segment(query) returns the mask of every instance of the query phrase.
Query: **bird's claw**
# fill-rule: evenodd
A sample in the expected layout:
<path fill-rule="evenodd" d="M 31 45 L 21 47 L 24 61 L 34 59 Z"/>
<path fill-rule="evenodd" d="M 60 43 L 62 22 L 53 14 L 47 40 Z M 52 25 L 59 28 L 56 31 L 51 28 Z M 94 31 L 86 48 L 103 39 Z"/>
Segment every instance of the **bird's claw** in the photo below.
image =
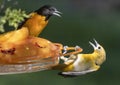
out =
<path fill-rule="evenodd" d="M 66 46 L 65 46 L 64 45 L 63 50 L 62 56 L 67 56 L 77 54 L 81 52 L 82 52 L 83 49 L 79 47 L 81 46 L 70 47 Z M 73 52 L 69 52 L 67 51 L 71 51 L 74 50 Z"/>
<path fill-rule="evenodd" d="M 63 49 L 64 52 L 62 53 L 65 54 L 69 51 L 66 49 L 70 47 L 67 46 L 64 46 Z"/>

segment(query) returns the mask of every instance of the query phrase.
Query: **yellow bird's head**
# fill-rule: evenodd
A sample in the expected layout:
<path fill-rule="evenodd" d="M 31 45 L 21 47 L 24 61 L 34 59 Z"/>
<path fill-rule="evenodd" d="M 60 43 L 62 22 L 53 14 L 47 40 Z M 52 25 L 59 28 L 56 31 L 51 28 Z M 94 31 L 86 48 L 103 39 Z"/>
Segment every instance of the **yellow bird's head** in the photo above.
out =
<path fill-rule="evenodd" d="M 95 62 L 97 65 L 101 65 L 106 59 L 106 53 L 103 47 L 94 39 L 95 44 L 94 44 L 91 42 L 89 42 L 90 44 L 94 49 L 93 55 L 95 58 Z"/>

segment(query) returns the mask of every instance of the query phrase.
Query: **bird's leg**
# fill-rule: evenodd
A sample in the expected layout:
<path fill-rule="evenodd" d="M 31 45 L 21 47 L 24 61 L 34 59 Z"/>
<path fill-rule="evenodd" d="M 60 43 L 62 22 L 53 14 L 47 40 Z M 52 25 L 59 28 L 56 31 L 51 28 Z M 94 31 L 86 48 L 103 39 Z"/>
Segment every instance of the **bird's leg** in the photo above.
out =
<path fill-rule="evenodd" d="M 64 64 L 68 65 L 74 62 L 77 58 L 78 57 L 74 55 L 70 55 L 70 57 L 68 57 L 66 61 L 65 60 Z"/>
<path fill-rule="evenodd" d="M 83 49 L 78 46 L 72 47 L 64 46 L 63 50 L 65 51 L 62 53 L 62 56 L 67 56 L 77 54 L 83 51 Z M 76 50 L 73 52 L 69 52 L 68 54 L 69 49 L 71 51 L 72 50 Z"/>
<path fill-rule="evenodd" d="M 64 61 L 65 64 L 68 64 L 74 61 L 76 58 L 74 55 L 80 53 L 78 52 L 82 52 L 82 48 L 78 47 L 80 46 L 72 47 L 64 46 L 63 49 L 64 52 L 62 54 L 60 58 L 60 59 Z M 68 54 L 69 49 L 71 51 L 72 50 L 76 50 L 73 52 L 69 52 Z M 64 56 L 71 56 L 67 58 L 67 57 Z"/>
<path fill-rule="evenodd" d="M 66 54 L 68 50 L 67 51 L 68 47 L 69 46 L 64 46 L 63 49 L 64 52 L 63 52 L 61 57 L 59 58 L 65 62 L 69 59 L 63 55 Z"/>

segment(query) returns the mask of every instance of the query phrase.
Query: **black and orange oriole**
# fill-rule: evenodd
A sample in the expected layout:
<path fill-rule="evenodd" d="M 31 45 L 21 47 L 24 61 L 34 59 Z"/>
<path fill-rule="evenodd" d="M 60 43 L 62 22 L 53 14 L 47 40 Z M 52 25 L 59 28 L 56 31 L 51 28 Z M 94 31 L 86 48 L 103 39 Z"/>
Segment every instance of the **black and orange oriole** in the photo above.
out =
<path fill-rule="evenodd" d="M 29 35 L 34 36 L 38 36 L 40 34 L 47 24 L 49 19 L 52 15 L 55 15 L 60 17 L 59 13 L 60 14 L 62 13 L 58 11 L 57 10 L 55 7 L 48 5 L 46 5 L 44 6 L 30 14 L 30 17 L 26 19 L 25 20 L 25 21 L 21 23 L 21 25 L 17 28 L 27 27 L 29 31 Z"/>
<path fill-rule="evenodd" d="M 58 63 L 58 58 L 56 57 L 60 56 L 61 52 L 62 46 L 61 44 L 52 43 L 52 42 L 46 39 L 37 37 L 35 36 L 38 36 L 40 32 L 41 32 L 48 22 L 48 19 L 53 15 L 61 16 L 57 13 L 59 13 L 56 8 L 51 6 L 46 5 L 44 6 L 32 13 L 31 12 L 31 17 L 25 20 L 19 27 L 19 29 L 5 33 L 0 35 L 0 63 L 1 65 L 18 64 L 24 64 L 29 62 L 30 63 L 37 63 L 42 61 L 39 61 L 45 58 L 51 58 L 51 60 L 55 61 L 55 63 L 56 58 Z"/>
<path fill-rule="evenodd" d="M 13 43 L 14 41 L 14 43 L 22 40 L 29 36 L 33 36 L 34 37 L 38 36 L 47 24 L 49 19 L 52 15 L 60 16 L 59 13 L 61 12 L 57 11 L 58 10 L 54 7 L 49 5 L 46 5 L 42 7 L 30 14 L 31 16 L 21 23 L 18 28 L 20 29 L 12 31 L 11 32 L 5 33 L 1 35 L 0 36 L 0 42 L 5 43 L 5 42 L 9 43 L 7 42 L 11 43 L 11 42 Z"/>

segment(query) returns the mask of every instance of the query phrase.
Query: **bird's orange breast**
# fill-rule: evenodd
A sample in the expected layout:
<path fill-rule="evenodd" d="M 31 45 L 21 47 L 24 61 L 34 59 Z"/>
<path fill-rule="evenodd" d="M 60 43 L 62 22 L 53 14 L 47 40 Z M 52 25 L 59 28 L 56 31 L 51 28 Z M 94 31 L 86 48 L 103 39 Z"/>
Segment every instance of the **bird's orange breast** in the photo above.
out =
<path fill-rule="evenodd" d="M 38 36 L 42 31 L 47 24 L 49 22 L 45 20 L 47 18 L 44 16 L 38 15 L 37 13 L 33 13 L 32 15 L 31 13 L 31 17 L 23 24 L 23 27 L 27 27 L 29 30 L 31 36 Z"/>

